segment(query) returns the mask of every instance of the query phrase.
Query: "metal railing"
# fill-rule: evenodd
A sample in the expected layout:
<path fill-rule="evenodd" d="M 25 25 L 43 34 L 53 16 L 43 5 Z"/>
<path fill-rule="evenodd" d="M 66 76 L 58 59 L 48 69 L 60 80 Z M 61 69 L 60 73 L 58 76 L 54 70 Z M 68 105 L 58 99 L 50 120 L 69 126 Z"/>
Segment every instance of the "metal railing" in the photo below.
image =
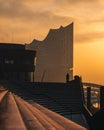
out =
<path fill-rule="evenodd" d="M 87 107 L 91 112 L 91 113 L 95 113 L 95 112 L 103 107 L 104 107 L 104 86 L 98 84 L 90 83 L 85 83 L 84 81 L 83 85 L 84 97 L 84 102 Z"/>

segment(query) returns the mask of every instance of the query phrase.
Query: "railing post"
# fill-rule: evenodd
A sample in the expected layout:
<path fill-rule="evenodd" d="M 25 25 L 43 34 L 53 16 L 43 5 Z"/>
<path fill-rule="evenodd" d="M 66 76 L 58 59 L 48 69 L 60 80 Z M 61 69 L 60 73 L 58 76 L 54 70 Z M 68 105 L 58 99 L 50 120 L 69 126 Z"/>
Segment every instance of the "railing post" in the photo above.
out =
<path fill-rule="evenodd" d="M 91 87 L 87 87 L 87 107 L 90 111 L 91 105 Z"/>
<path fill-rule="evenodd" d="M 104 108 L 104 86 L 100 87 L 100 110 L 103 106 Z"/>

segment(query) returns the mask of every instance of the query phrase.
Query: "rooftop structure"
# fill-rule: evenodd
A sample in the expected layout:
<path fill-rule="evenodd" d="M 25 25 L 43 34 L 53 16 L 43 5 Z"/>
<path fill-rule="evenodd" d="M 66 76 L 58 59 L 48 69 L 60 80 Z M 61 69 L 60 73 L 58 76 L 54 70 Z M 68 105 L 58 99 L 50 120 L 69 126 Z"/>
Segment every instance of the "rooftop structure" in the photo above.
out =
<path fill-rule="evenodd" d="M 31 50 L 25 50 L 25 45 L 13 44 L 7 43 L 9 44 L 3 43 L 5 44 L 1 43 L 0 44 L 0 79 L 9 79 L 14 80 L 12 79 L 18 80 L 22 80 L 33 81 L 33 76 L 35 68 L 34 63 L 35 56 L 36 52 Z"/>

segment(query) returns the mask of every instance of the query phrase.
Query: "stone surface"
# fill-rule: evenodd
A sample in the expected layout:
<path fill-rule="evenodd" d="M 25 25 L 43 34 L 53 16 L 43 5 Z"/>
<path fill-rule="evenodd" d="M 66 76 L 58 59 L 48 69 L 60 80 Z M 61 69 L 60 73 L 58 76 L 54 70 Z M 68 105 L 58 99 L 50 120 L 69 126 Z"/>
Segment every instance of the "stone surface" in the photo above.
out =
<path fill-rule="evenodd" d="M 42 106 L 37 103 L 34 103 L 34 106 L 33 106 L 12 93 L 4 90 L 5 91 L 0 91 L 0 126 L 0 130 L 35 130 L 69 130 L 67 129 L 74 130 L 85 130 L 87 129 L 83 127 L 60 115 L 56 113 L 49 110 Z"/>

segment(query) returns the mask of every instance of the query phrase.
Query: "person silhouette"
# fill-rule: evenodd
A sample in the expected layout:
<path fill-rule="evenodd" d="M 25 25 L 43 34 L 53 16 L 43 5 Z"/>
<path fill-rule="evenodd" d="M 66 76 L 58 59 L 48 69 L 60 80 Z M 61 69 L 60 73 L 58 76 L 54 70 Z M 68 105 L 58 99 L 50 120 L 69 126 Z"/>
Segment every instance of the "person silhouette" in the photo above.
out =
<path fill-rule="evenodd" d="M 66 76 L 66 81 L 68 84 L 69 80 L 69 73 L 67 73 Z"/>

